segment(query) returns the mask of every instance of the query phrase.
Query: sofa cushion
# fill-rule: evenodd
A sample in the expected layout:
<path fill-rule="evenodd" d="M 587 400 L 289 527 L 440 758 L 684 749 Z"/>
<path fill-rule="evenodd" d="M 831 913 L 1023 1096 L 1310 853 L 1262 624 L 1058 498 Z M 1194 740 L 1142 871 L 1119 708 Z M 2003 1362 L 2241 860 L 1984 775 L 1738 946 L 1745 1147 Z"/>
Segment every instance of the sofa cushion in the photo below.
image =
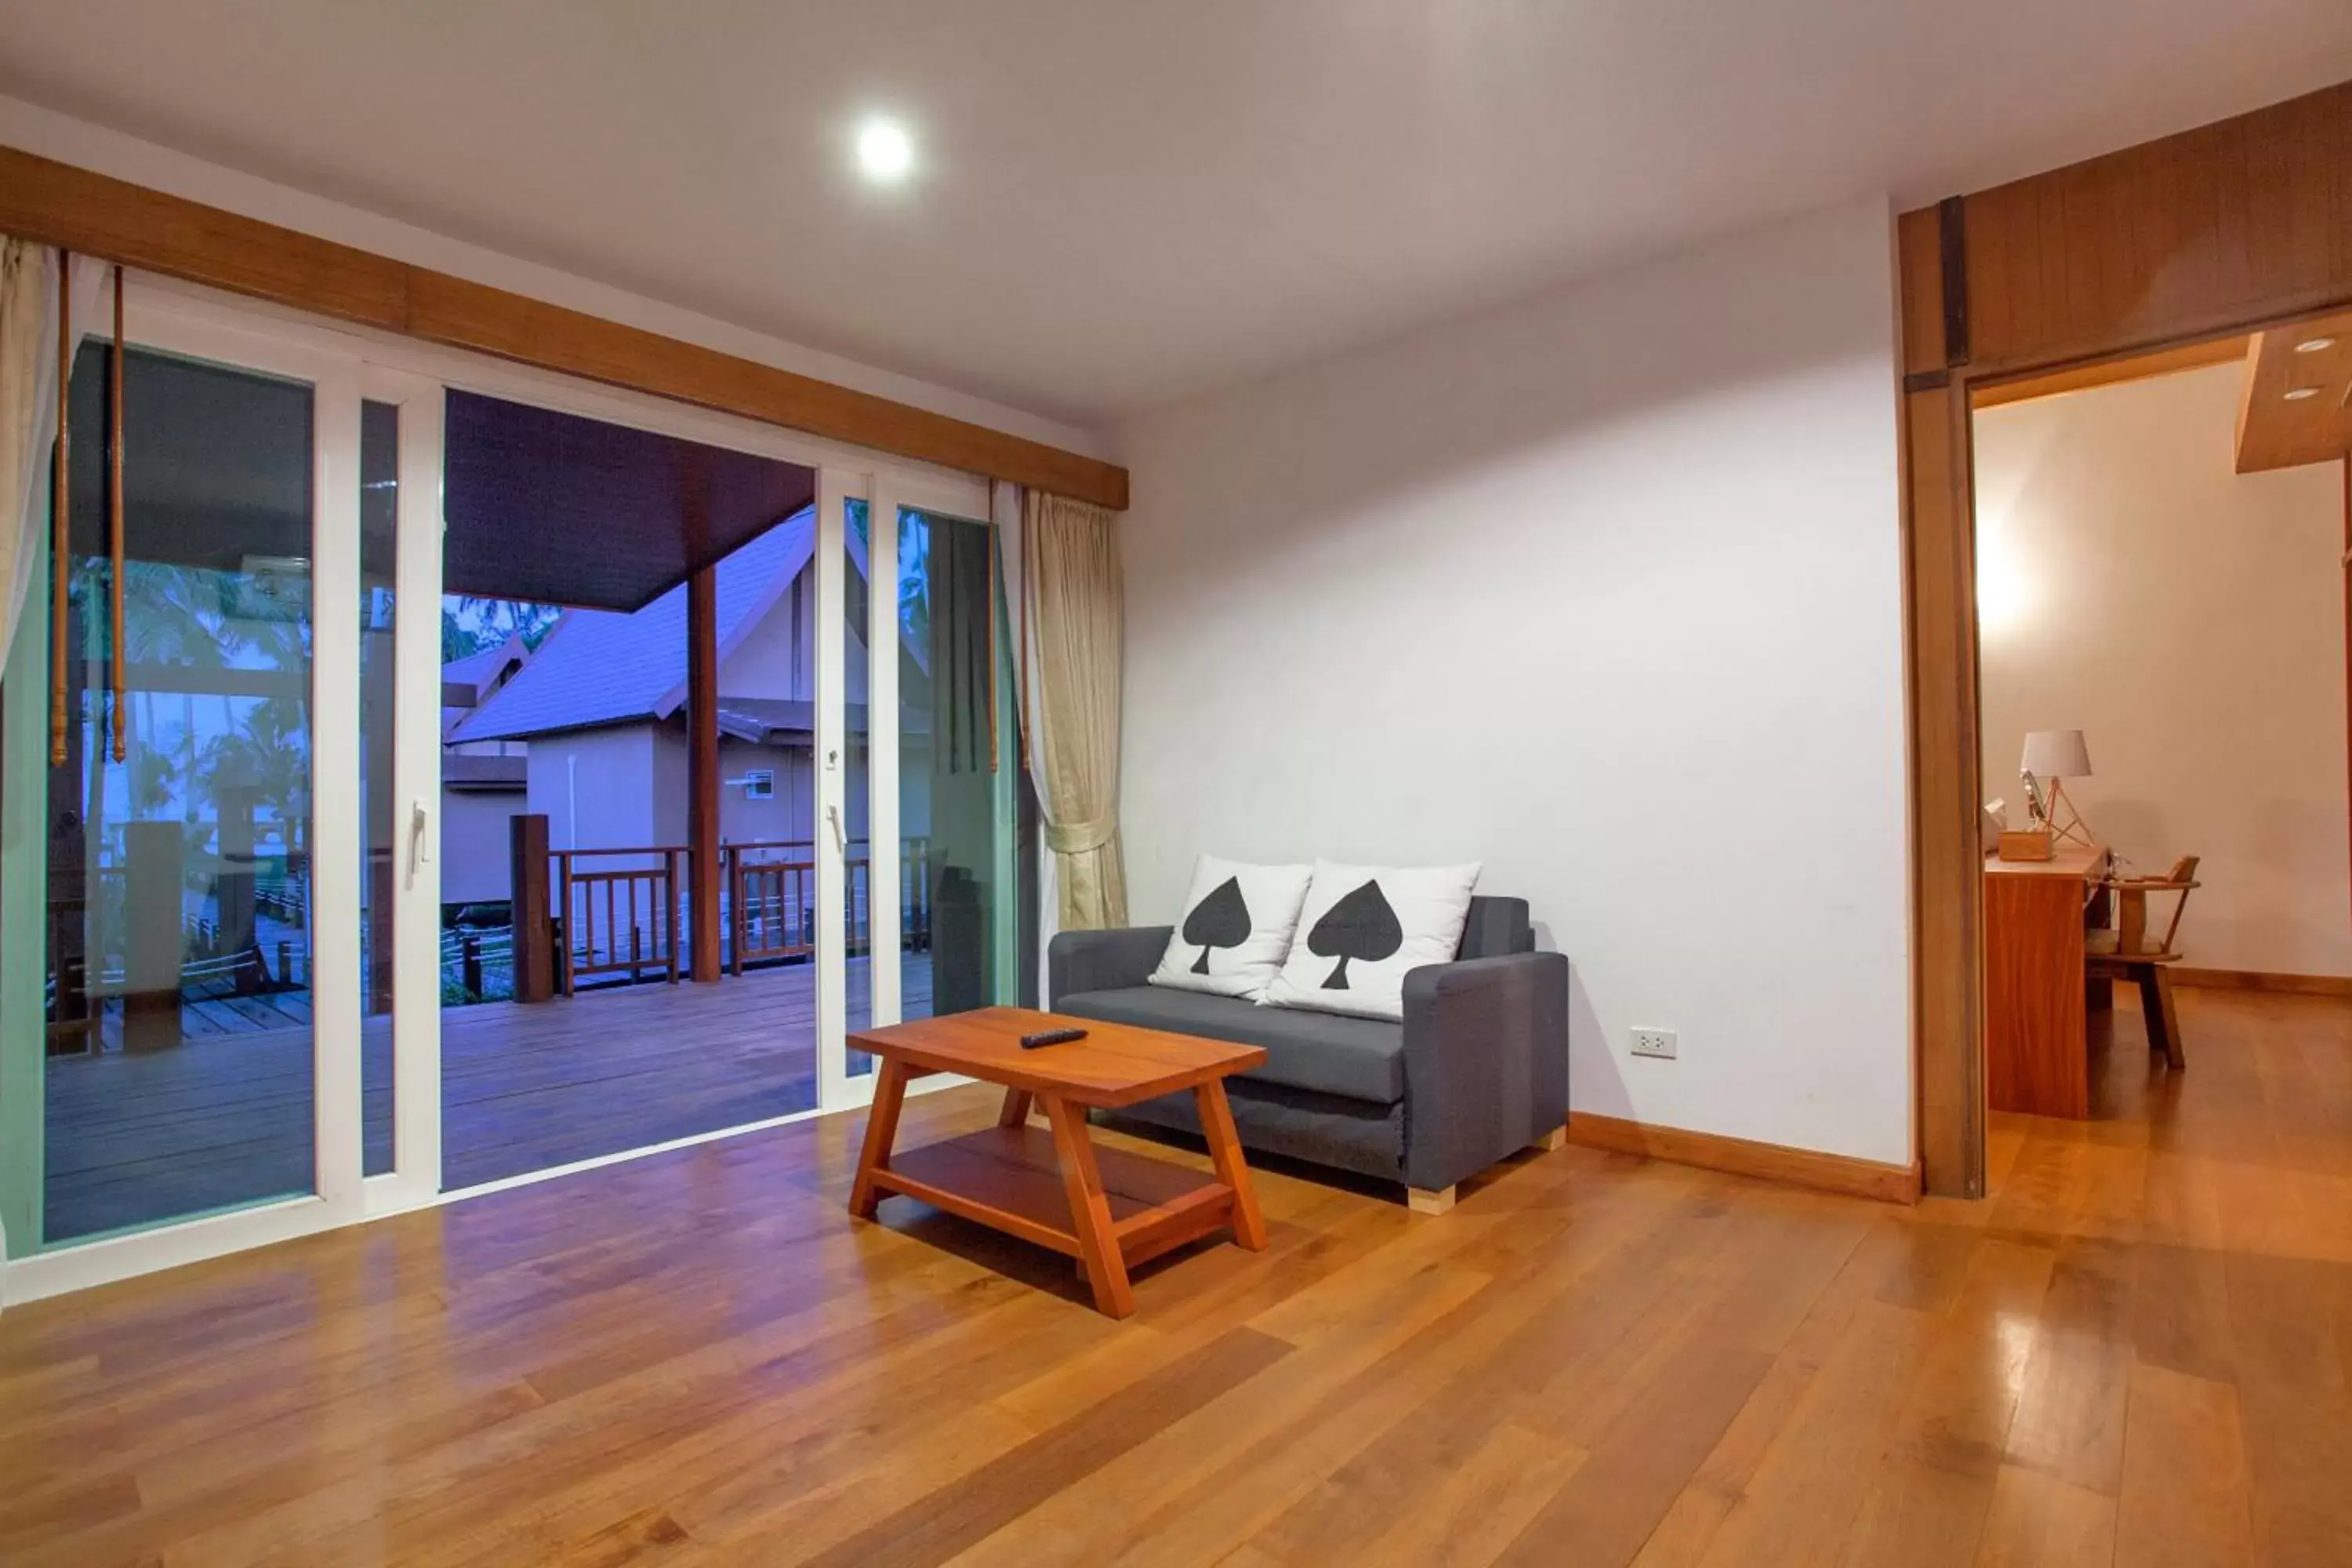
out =
<path fill-rule="evenodd" d="M 1259 1006 L 1246 1000 L 1145 985 L 1076 994 L 1057 999 L 1054 1011 L 1067 1015 L 1259 1046 L 1267 1049 L 1267 1062 L 1246 1076 L 1298 1089 L 1386 1104 L 1401 1101 L 1404 1092 L 1402 1026 L 1395 1022 Z"/>

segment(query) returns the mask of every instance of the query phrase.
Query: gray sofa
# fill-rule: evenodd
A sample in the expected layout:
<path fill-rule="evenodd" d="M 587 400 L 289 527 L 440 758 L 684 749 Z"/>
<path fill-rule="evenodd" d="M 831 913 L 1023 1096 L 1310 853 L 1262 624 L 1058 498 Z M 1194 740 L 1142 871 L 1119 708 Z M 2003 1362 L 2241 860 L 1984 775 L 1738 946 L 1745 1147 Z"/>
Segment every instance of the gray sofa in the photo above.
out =
<path fill-rule="evenodd" d="M 1049 946 L 1049 1006 L 1056 1013 L 1262 1046 L 1269 1054 L 1263 1067 L 1227 1081 L 1240 1140 L 1252 1150 L 1298 1158 L 1404 1184 L 1417 1210 L 1450 1208 L 1456 1184 L 1522 1148 L 1559 1144 L 1569 1108 L 1568 960 L 1559 953 L 1536 952 L 1525 900 L 1475 897 L 1455 962 L 1414 969 L 1405 977 L 1402 1023 L 1279 1007 L 1146 984 L 1166 950 L 1171 927 L 1057 933 Z M 1115 1117 L 1198 1135 L 1198 1121 L 1189 1092 L 1129 1107 Z"/>

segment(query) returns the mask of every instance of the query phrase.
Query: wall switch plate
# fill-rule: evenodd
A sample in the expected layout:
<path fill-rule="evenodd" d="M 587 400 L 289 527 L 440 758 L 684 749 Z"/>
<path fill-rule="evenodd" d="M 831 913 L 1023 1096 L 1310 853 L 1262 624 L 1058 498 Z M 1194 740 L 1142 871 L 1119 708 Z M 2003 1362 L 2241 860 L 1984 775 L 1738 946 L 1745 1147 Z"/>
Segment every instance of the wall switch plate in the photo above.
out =
<path fill-rule="evenodd" d="M 1672 1030 L 1651 1028 L 1636 1028 L 1632 1033 L 1632 1052 L 1637 1056 L 1673 1059 L 1677 1056 L 1677 1035 Z"/>

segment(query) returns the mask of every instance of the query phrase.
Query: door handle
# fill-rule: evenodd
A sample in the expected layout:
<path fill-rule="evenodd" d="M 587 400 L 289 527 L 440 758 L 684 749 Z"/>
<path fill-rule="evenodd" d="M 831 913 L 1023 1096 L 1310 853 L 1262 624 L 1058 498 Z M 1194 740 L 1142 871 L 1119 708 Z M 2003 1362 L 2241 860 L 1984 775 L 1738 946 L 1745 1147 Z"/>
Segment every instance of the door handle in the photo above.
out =
<path fill-rule="evenodd" d="M 827 815 L 836 840 L 837 850 L 845 858 L 848 846 L 838 805 L 828 805 Z"/>
<path fill-rule="evenodd" d="M 427 811 L 422 800 L 413 802 L 411 813 L 407 881 L 412 888 L 415 884 L 417 868 L 431 860 Z"/>

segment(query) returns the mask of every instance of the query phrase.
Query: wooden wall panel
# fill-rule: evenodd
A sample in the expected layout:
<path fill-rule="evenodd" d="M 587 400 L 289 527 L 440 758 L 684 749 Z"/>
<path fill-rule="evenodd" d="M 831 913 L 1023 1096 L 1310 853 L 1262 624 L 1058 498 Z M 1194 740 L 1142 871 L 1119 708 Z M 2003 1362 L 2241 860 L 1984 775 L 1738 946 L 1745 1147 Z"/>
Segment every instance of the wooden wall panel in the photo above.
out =
<path fill-rule="evenodd" d="M 2018 369 L 2172 342 L 2340 302 L 2352 289 L 2352 83 L 2250 114 L 1967 196 L 1971 366 L 1980 374 Z"/>
<path fill-rule="evenodd" d="M 1920 1152 L 1929 1192 L 1968 1196 L 1982 1192 L 1984 1081 L 1981 885 L 1976 796 L 1979 790 L 1969 406 L 1974 385 L 2237 333 L 2352 305 L 2352 82 L 2239 117 L 1970 195 L 1963 201 L 1966 353 L 1944 341 L 1940 215 L 1932 207 L 1900 215 L 1897 226 L 1906 378 L 1906 595 L 1911 643 L 1916 1014 Z"/>
<path fill-rule="evenodd" d="M 0 231 L 315 313 L 631 389 L 1123 510 L 1128 506 L 1129 478 L 1123 468 L 946 416 L 347 247 L 12 149 L 0 146 Z"/>
<path fill-rule="evenodd" d="M 1902 272 L 1900 290 L 1904 368 L 1906 374 L 1941 372 L 1946 364 L 1940 287 L 1939 228 L 1936 208 L 1926 208 L 1902 214 L 1897 220 L 1898 266 Z"/>
<path fill-rule="evenodd" d="M 1977 688 L 1973 521 L 1966 501 L 1967 456 L 1964 396 L 1941 387 L 1906 395 L 1905 421 L 1911 498 L 1906 542 L 1913 602 L 1909 623 L 1912 722 L 1915 1067 L 1918 1087 L 1917 1151 L 1928 1192 L 1974 1197 L 1984 1191 L 1984 1083 L 1981 1059 L 1971 1045 L 1980 1035 L 1981 858 L 1973 832 L 1980 790 L 1976 731 Z M 1963 822 L 1972 830 L 1965 841 L 1951 829 Z"/>

